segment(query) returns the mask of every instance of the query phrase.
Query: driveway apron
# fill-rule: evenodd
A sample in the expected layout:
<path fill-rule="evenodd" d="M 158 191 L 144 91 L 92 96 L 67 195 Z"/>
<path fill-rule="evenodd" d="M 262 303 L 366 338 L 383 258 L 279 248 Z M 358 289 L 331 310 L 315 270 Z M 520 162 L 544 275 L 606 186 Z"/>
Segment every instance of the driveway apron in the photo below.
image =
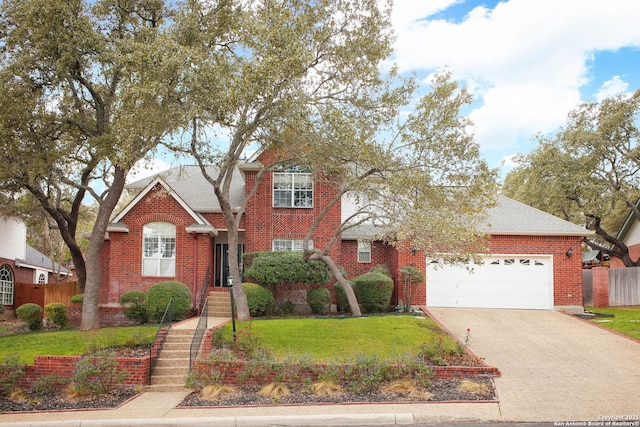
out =
<path fill-rule="evenodd" d="M 607 331 L 597 326 L 563 313 L 552 311 L 529 310 L 430 308 L 431 314 L 463 342 L 468 331 L 470 348 L 489 365 L 497 367 L 503 373 L 495 382 L 500 404 L 501 418 L 505 421 L 538 422 L 593 421 L 614 421 L 631 423 L 610 425 L 640 425 L 640 343 Z"/>

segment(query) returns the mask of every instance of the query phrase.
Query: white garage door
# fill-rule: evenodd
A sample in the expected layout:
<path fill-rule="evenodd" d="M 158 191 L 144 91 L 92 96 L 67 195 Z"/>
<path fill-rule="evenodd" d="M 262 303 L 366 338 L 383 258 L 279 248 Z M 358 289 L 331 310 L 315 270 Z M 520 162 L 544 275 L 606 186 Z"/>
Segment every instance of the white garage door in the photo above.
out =
<path fill-rule="evenodd" d="M 456 266 L 444 265 L 438 260 L 427 259 L 427 305 L 434 307 L 510 308 L 523 309 L 553 309 L 553 278 L 552 257 L 546 256 L 507 255 L 505 256 L 491 256 L 483 257 L 484 263 L 480 265 Z"/>

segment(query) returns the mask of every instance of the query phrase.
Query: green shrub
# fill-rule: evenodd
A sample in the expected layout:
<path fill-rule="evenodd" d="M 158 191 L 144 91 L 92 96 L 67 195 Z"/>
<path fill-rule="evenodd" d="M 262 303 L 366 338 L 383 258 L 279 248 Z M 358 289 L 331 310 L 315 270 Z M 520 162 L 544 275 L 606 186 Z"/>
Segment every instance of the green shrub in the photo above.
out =
<path fill-rule="evenodd" d="M 327 307 L 331 302 L 331 294 L 328 288 L 314 288 L 307 293 L 307 302 L 309 305 L 313 314 L 327 314 Z"/>
<path fill-rule="evenodd" d="M 393 280 L 389 277 L 382 273 L 376 272 L 371 272 L 362 275 L 354 279 L 355 287 L 354 291 L 358 301 L 364 312 L 369 313 L 386 311 L 389 306 L 394 287 Z"/>
<path fill-rule="evenodd" d="M 38 305 L 33 303 L 28 303 L 22 305 L 16 309 L 16 314 L 19 319 L 27 323 L 29 330 L 40 330 L 42 327 L 43 316 L 43 312 L 42 308 Z"/>
<path fill-rule="evenodd" d="M 275 299 L 272 292 L 268 289 L 253 283 L 243 283 L 242 286 L 247 298 L 250 314 L 256 317 L 269 315 L 273 314 L 275 303 Z"/>
<path fill-rule="evenodd" d="M 52 396 L 58 393 L 58 391 L 64 388 L 69 383 L 69 379 L 65 378 L 54 373 L 49 375 L 39 377 L 35 382 L 33 389 L 34 392 L 40 396 Z"/>
<path fill-rule="evenodd" d="M 61 303 L 53 302 L 45 306 L 45 312 L 50 321 L 57 325 L 62 329 L 66 329 L 70 327 L 70 324 L 67 315 L 66 310 L 66 306 Z"/>
<path fill-rule="evenodd" d="M 71 303 L 78 304 L 82 304 L 83 302 L 84 295 L 82 294 L 77 294 L 73 296 L 70 298 Z"/>
<path fill-rule="evenodd" d="M 174 281 L 167 281 L 158 283 L 150 287 L 146 293 L 145 300 L 145 308 L 149 319 L 154 322 L 161 322 L 165 310 L 171 298 L 173 298 L 171 312 L 171 320 L 178 320 L 183 318 L 188 312 L 191 306 L 192 295 L 187 286 L 182 283 Z"/>
<path fill-rule="evenodd" d="M 259 283 L 264 286 L 273 286 L 286 283 L 295 284 L 323 285 L 329 282 L 330 275 L 329 270 L 325 264 L 319 261 L 304 261 L 303 257 L 301 252 L 293 252 L 283 251 L 281 252 L 263 252 L 253 255 L 251 265 L 247 270 L 247 275 Z"/>
<path fill-rule="evenodd" d="M 133 320 L 141 324 L 146 323 L 148 318 L 145 306 L 145 293 L 138 291 L 131 291 L 121 294 L 120 300 L 121 310 L 125 317 L 131 320 Z"/>
<path fill-rule="evenodd" d="M 16 354 L 10 356 L 6 356 L 4 359 L 0 360 L 0 395 L 8 395 L 15 389 L 16 389 L 20 380 L 25 374 L 25 366 L 19 362 L 20 357 Z"/>
<path fill-rule="evenodd" d="M 283 302 L 279 309 L 278 313 L 285 316 L 290 316 L 294 314 L 295 312 L 295 304 L 292 302 L 287 300 Z"/>
<path fill-rule="evenodd" d="M 90 356 L 85 357 L 78 361 L 76 365 L 76 369 L 72 378 L 73 385 L 78 394 L 96 396 L 104 395 L 109 393 L 123 383 L 129 373 L 123 370 L 119 370 L 115 352 L 105 350 L 101 350 Z"/>

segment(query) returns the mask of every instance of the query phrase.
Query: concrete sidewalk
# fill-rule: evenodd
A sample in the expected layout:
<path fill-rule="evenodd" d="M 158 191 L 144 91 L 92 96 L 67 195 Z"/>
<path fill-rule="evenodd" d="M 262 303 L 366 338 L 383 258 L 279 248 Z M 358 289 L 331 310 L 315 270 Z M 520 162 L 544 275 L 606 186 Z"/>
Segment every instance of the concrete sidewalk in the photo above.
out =
<path fill-rule="evenodd" d="M 640 344 L 608 332 L 565 314 L 547 311 L 456 309 L 431 309 L 432 314 L 446 327 L 459 337 L 464 337 L 470 328 L 470 347 L 490 365 L 498 367 L 503 376 L 495 380 L 500 402 L 401 404 L 367 404 L 214 408 L 176 408 L 188 393 L 144 393 L 121 407 L 113 410 L 56 412 L 19 414 L 0 414 L 0 425 L 8 427 L 41 426 L 201 426 L 356 426 L 428 424 L 470 422 L 515 422 L 595 421 L 614 416 L 628 416 L 630 420 L 640 415 Z"/>

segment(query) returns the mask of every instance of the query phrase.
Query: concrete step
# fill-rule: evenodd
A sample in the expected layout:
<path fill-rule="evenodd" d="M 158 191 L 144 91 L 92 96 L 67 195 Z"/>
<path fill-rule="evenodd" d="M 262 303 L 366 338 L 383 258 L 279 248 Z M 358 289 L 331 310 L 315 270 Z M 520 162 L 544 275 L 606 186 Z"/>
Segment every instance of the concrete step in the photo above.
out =
<path fill-rule="evenodd" d="M 156 370 L 161 368 L 170 367 L 178 367 L 183 368 L 189 365 L 189 358 L 159 358 L 155 364 L 154 373 L 155 375 Z"/>
<path fill-rule="evenodd" d="M 186 379 L 186 375 L 170 375 L 158 376 L 154 375 L 151 380 L 151 385 L 163 385 L 184 386 Z"/>
<path fill-rule="evenodd" d="M 186 358 L 188 360 L 190 356 L 190 350 L 174 350 L 163 348 L 160 352 L 159 356 L 159 360 L 166 359 L 184 359 Z"/>
<path fill-rule="evenodd" d="M 170 335 L 166 337 L 165 344 L 170 343 L 180 343 L 191 342 L 193 335 L 195 332 L 194 330 L 192 334 L 190 334 Z"/>
<path fill-rule="evenodd" d="M 189 329 L 174 328 L 170 329 L 169 334 L 167 337 L 168 340 L 171 337 L 183 336 L 184 335 L 189 336 L 193 336 L 195 332 L 195 329 Z"/>
<path fill-rule="evenodd" d="M 183 385 L 177 386 L 179 385 L 171 385 L 159 384 L 157 385 L 150 385 L 146 387 L 146 391 L 153 392 L 183 392 L 188 390 L 186 389 L 185 389 Z"/>
<path fill-rule="evenodd" d="M 190 348 L 191 343 L 190 341 L 188 342 L 165 342 L 164 346 L 163 347 L 163 351 L 166 350 L 174 351 L 177 350 L 189 350 Z"/>
<path fill-rule="evenodd" d="M 208 317 L 231 317 L 231 310 L 226 311 L 224 310 L 209 310 L 208 313 Z"/>
<path fill-rule="evenodd" d="M 153 377 L 177 376 L 185 377 L 189 373 L 189 369 L 184 365 L 179 366 L 156 366 L 153 373 Z M 188 361 L 187 364 L 188 366 Z"/>

